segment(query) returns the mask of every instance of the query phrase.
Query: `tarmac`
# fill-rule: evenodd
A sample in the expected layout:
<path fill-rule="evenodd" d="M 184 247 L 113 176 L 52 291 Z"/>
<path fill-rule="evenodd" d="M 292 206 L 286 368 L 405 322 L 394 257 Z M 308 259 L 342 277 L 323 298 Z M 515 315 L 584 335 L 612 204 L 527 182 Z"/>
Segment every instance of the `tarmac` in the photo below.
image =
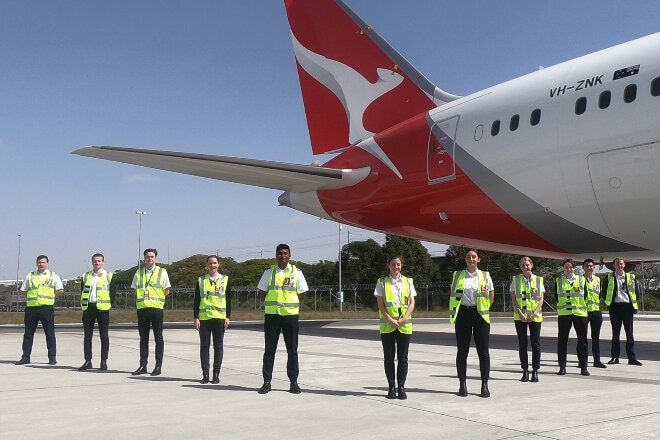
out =
<path fill-rule="evenodd" d="M 165 357 L 161 376 L 130 376 L 139 364 L 139 339 L 135 324 L 111 325 L 109 371 L 76 371 L 83 362 L 83 333 L 80 325 L 56 325 L 58 365 L 48 366 L 44 334 L 40 327 L 36 333 L 30 365 L 13 365 L 20 358 L 23 326 L 0 326 L 0 439 L 142 439 L 221 438 L 244 439 L 379 439 L 390 438 L 435 439 L 570 439 L 574 438 L 641 439 L 660 439 L 660 315 L 637 314 L 635 320 L 636 353 L 643 366 L 628 365 L 623 342 L 621 363 L 604 369 L 589 367 L 590 377 L 580 376 L 575 353 L 575 333 L 569 341 L 568 375 L 557 376 L 556 345 L 557 326 L 555 317 L 546 317 L 542 329 L 542 363 L 539 383 L 522 383 L 514 325 L 510 318 L 494 318 L 491 327 L 490 350 L 491 361 L 490 398 L 479 398 L 480 384 L 476 350 L 472 347 L 468 360 L 468 397 L 459 397 L 455 365 L 456 348 L 453 327 L 446 319 L 416 319 L 410 349 L 406 400 L 388 400 L 377 320 L 301 321 L 299 347 L 301 395 L 289 394 L 284 343 L 280 340 L 270 394 L 259 395 L 263 346 L 262 322 L 232 322 L 225 336 L 220 385 L 200 385 L 199 338 L 191 323 L 165 324 Z M 611 328 L 606 315 L 600 337 L 603 362 L 609 360 Z M 94 334 L 94 368 L 98 368 L 99 340 Z M 153 366 L 153 343 L 152 339 L 149 371 Z"/>

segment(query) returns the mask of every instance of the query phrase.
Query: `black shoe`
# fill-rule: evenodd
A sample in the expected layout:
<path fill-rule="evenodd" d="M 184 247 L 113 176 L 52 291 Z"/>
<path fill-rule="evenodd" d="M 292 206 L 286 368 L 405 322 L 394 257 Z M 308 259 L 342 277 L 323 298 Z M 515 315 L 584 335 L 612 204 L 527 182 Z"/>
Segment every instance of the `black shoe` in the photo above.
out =
<path fill-rule="evenodd" d="M 465 381 L 460 381 L 458 396 L 462 397 L 466 397 L 468 394 L 466 383 Z"/>
<path fill-rule="evenodd" d="M 538 371 L 533 369 L 531 377 L 531 382 L 537 383 L 538 381 L 539 383 L 538 372 Z"/>
<path fill-rule="evenodd" d="M 91 360 L 86 360 L 78 369 L 78 371 L 84 371 L 93 368 L 92 365 Z"/>
<path fill-rule="evenodd" d="M 562 365 L 557 373 L 557 375 L 565 375 L 566 373 L 566 368 L 563 366 Z"/>
<path fill-rule="evenodd" d="M 56 359 L 52 358 L 54 359 L 49 359 L 49 360 L 48 364 L 51 365 L 56 365 L 57 363 Z"/>
<path fill-rule="evenodd" d="M 628 363 L 630 365 L 642 366 L 642 363 L 639 361 L 635 359 L 630 360 L 629 358 Z"/>
<path fill-rule="evenodd" d="M 214 369 L 213 376 L 211 382 L 213 384 L 218 384 L 219 382 L 219 371 L 215 371 Z"/>
<path fill-rule="evenodd" d="M 600 361 L 594 362 L 593 365 L 596 368 L 607 368 L 607 366 Z"/>
<path fill-rule="evenodd" d="M 30 359 L 28 358 L 21 358 L 20 360 L 15 362 L 15 365 L 23 365 L 30 364 Z"/>
<path fill-rule="evenodd" d="M 293 381 L 290 383 L 290 387 L 289 392 L 295 394 L 300 394 L 301 392 L 301 390 L 297 382 Z"/>
<path fill-rule="evenodd" d="M 203 376 L 201 380 L 200 381 L 201 384 L 205 384 L 209 383 L 209 376 L 208 372 L 203 372 Z"/>
<path fill-rule="evenodd" d="M 147 369 L 146 365 L 140 365 L 139 368 L 132 372 L 132 375 L 138 375 L 147 374 Z"/>
<path fill-rule="evenodd" d="M 106 360 L 102 360 L 100 364 L 100 368 L 98 368 L 102 371 L 107 371 L 107 369 L 108 369 Z"/>
<path fill-rule="evenodd" d="M 405 400 L 407 399 L 407 395 L 406 393 L 403 385 L 399 385 L 399 386 L 397 390 L 397 396 L 399 400 Z"/>
<path fill-rule="evenodd" d="M 396 399 L 397 395 L 396 394 L 396 390 L 394 386 L 390 386 L 388 389 L 387 399 Z"/>
<path fill-rule="evenodd" d="M 608 364 L 619 364 L 619 358 L 614 358 L 614 357 L 610 359 L 607 363 Z"/>
<path fill-rule="evenodd" d="M 588 368 L 583 368 L 582 367 L 580 375 L 581 374 L 583 376 L 590 376 L 590 374 L 587 369 Z"/>
<path fill-rule="evenodd" d="M 271 390 L 271 383 L 269 382 L 264 382 L 260 389 L 258 391 L 259 394 L 266 394 L 270 392 Z"/>
<path fill-rule="evenodd" d="M 490 393 L 488 387 L 488 382 L 489 381 L 486 380 L 482 381 L 480 397 L 485 398 L 486 398 L 490 397 Z"/>
<path fill-rule="evenodd" d="M 157 363 L 154 369 L 150 374 L 152 376 L 159 376 L 161 373 L 161 365 Z"/>
<path fill-rule="evenodd" d="M 523 374 L 520 380 L 522 382 L 528 382 L 529 380 L 529 374 L 528 370 L 524 370 L 523 373 Z"/>

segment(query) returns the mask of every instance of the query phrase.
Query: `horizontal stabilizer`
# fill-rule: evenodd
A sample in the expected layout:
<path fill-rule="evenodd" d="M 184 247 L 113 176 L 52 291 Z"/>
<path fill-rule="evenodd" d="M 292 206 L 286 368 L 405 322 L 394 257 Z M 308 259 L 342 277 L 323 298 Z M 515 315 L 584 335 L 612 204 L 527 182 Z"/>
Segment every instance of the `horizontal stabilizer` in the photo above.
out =
<path fill-rule="evenodd" d="M 321 189 L 333 189 L 351 186 L 366 178 L 370 171 L 368 167 L 354 170 L 348 169 L 337 169 L 315 166 L 291 164 L 261 160 L 228 157 L 202 154 L 102 146 L 89 146 L 73 151 L 72 154 L 120 162 L 214 179 L 293 192 L 303 192 Z"/>

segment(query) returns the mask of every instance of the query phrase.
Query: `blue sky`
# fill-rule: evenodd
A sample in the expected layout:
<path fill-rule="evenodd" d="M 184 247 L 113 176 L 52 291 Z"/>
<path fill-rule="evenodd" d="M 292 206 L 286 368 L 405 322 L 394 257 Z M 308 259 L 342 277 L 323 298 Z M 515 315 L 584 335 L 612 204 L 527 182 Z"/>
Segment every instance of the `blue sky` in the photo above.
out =
<path fill-rule="evenodd" d="M 48 253 L 53 271 L 72 278 L 89 269 L 91 253 L 104 252 L 108 269 L 123 269 L 137 263 L 139 210 L 148 212 L 142 219 L 142 247 L 158 247 L 160 262 L 174 261 L 198 253 L 219 253 L 240 260 L 273 255 L 276 243 L 289 242 L 294 259 L 311 262 L 337 258 L 338 225 L 277 205 L 279 192 L 70 155 L 71 150 L 88 145 L 107 145 L 195 152 L 308 164 L 313 161 L 285 13 L 282 1 L 251 0 L 231 1 L 63 1 L 27 0 L 0 2 L 0 138 L 2 218 L 0 232 L 0 279 L 14 279 L 17 271 L 18 236 L 21 232 L 20 276 L 33 269 L 35 256 Z M 463 95 L 569 59 L 660 30 L 660 10 L 656 1 L 500 1 L 496 2 L 421 0 L 410 2 L 384 2 L 380 0 L 347 0 L 347 4 L 436 84 L 448 92 Z M 341 241 L 373 238 L 382 243 L 383 235 L 344 226 Z M 443 254 L 444 245 L 428 245 L 432 254 Z"/>

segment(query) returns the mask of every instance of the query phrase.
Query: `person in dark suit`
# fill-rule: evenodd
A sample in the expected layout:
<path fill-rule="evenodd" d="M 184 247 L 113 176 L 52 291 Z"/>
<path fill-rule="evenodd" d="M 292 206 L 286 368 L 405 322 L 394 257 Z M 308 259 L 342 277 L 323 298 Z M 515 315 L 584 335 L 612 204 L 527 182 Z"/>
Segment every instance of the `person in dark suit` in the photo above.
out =
<path fill-rule="evenodd" d="M 623 258 L 618 257 L 613 260 L 614 272 L 610 273 L 604 278 L 601 292 L 605 292 L 605 303 L 609 309 L 609 316 L 612 328 L 611 357 L 607 364 L 618 364 L 620 352 L 620 332 L 622 324 L 626 334 L 626 352 L 628 360 L 628 364 L 640 366 L 643 364 L 636 357 L 634 349 L 633 324 L 633 319 L 638 309 L 637 297 L 638 285 L 635 274 L 626 272 L 626 263 Z"/>

